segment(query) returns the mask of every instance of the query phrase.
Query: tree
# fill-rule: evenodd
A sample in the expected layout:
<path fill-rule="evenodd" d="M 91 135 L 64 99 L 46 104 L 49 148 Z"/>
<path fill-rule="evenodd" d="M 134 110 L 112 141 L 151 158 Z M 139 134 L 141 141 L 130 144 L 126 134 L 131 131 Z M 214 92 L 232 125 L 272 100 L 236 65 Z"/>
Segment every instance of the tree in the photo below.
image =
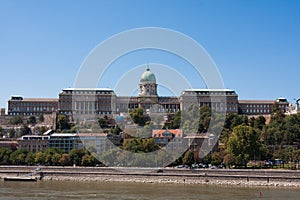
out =
<path fill-rule="evenodd" d="M 291 145 L 295 143 L 299 143 L 300 141 L 300 121 L 297 115 L 291 115 L 285 117 L 282 124 L 283 140 L 285 144 Z"/>
<path fill-rule="evenodd" d="M 271 123 L 274 122 L 281 123 L 285 117 L 284 113 L 283 112 L 279 107 L 278 104 L 275 104 L 273 112 L 271 118 Z"/>
<path fill-rule="evenodd" d="M 254 120 L 254 128 L 256 128 L 262 130 L 262 129 L 265 125 L 266 121 L 265 117 L 261 116 L 260 116 Z"/>
<path fill-rule="evenodd" d="M 60 156 L 62 155 L 58 153 L 54 153 L 51 159 L 52 165 L 58 165 L 61 163 L 59 162 L 62 156 Z"/>
<path fill-rule="evenodd" d="M 66 115 L 64 115 L 60 114 L 59 116 L 58 114 L 57 121 L 57 125 L 58 129 L 62 130 L 69 129 L 70 127 L 69 123 L 68 125 L 68 120 Z"/>
<path fill-rule="evenodd" d="M 31 130 L 27 125 L 23 124 L 22 128 L 20 130 L 21 136 L 26 135 L 28 135 L 32 133 Z"/>
<path fill-rule="evenodd" d="M 123 145 L 123 149 L 127 151 L 129 151 L 135 153 L 144 152 L 146 153 L 155 151 L 159 149 L 158 145 L 155 144 L 153 138 L 148 139 L 134 138 L 135 139 L 131 139 L 125 140 L 125 141 Z"/>
<path fill-rule="evenodd" d="M 201 106 L 200 109 L 200 115 L 199 124 L 198 133 L 206 133 L 208 130 L 210 124 L 211 118 L 211 108 L 207 106 Z"/>
<path fill-rule="evenodd" d="M 57 154 L 59 155 L 61 154 L 61 150 L 60 150 L 56 148 L 51 148 L 47 149 L 44 153 L 45 162 L 44 160 L 44 162 L 49 165 L 53 165 L 53 163 L 54 165 L 53 160 L 58 162 L 60 158 L 58 160 L 54 160 L 58 158 L 53 159 L 53 156 Z M 55 164 L 57 164 L 56 162 Z"/>
<path fill-rule="evenodd" d="M 238 115 L 234 113 L 229 113 L 226 117 L 224 125 L 224 127 L 230 130 L 233 130 L 234 127 L 241 125 L 247 125 L 248 123 L 248 119 L 247 117 Z"/>
<path fill-rule="evenodd" d="M 181 111 L 177 111 L 174 115 L 169 124 L 168 123 L 168 128 L 171 129 L 176 129 L 180 128 L 181 122 Z"/>
<path fill-rule="evenodd" d="M 252 127 L 243 125 L 239 125 L 233 129 L 233 133 L 230 135 L 229 140 L 227 146 L 227 151 L 232 154 L 232 155 L 235 159 L 237 165 L 242 165 L 246 166 L 248 161 L 251 159 L 255 158 L 255 156 L 260 156 L 261 152 L 260 151 L 260 147 L 259 138 L 260 136 Z"/>
<path fill-rule="evenodd" d="M 4 135 L 4 128 L 3 130 L 2 126 L 0 126 L 0 137 L 1 139 Z"/>
<path fill-rule="evenodd" d="M 84 166 L 93 166 L 97 163 L 97 159 L 92 155 L 84 155 L 82 158 L 82 160 L 81 165 Z"/>
<path fill-rule="evenodd" d="M 182 160 L 183 162 L 183 164 L 190 166 L 195 162 L 194 156 L 194 152 L 192 151 L 187 151 L 184 156 Z"/>
<path fill-rule="evenodd" d="M 223 161 L 224 164 L 230 168 L 231 166 L 235 164 L 235 159 L 232 154 L 229 153 L 225 155 Z"/>
<path fill-rule="evenodd" d="M 15 138 L 16 134 L 15 136 L 15 129 L 14 128 L 10 128 L 9 131 L 9 138 Z"/>
<path fill-rule="evenodd" d="M 145 116 L 144 117 L 143 108 L 135 108 L 137 109 L 132 109 L 134 110 L 130 111 L 130 116 L 134 123 L 139 125 L 140 126 L 144 126 L 148 120 L 149 121 L 150 121 L 149 117 Z"/>
<path fill-rule="evenodd" d="M 15 125 L 22 124 L 23 122 L 22 117 L 20 116 L 15 116 L 9 120 L 9 123 Z"/>
<path fill-rule="evenodd" d="M 115 135 L 119 135 L 120 132 L 121 134 L 122 130 L 117 124 L 115 127 L 116 128 L 110 129 L 110 132 Z"/>
<path fill-rule="evenodd" d="M 29 121 L 30 124 L 35 125 L 36 123 L 36 117 L 34 116 L 30 116 Z"/>
<path fill-rule="evenodd" d="M 6 148 L 0 148 L 0 164 L 3 165 L 7 165 L 11 163 L 10 160 L 10 156 L 12 152 L 10 149 Z"/>
<path fill-rule="evenodd" d="M 220 152 L 213 152 L 211 156 L 212 158 L 211 164 L 216 166 L 221 164 L 222 163 L 224 158 L 224 153 L 226 152 L 222 151 L 218 151 Z"/>
<path fill-rule="evenodd" d="M 98 123 L 100 127 L 100 128 L 104 129 L 107 128 L 107 124 L 106 119 L 102 118 L 98 118 Z"/>
<path fill-rule="evenodd" d="M 77 132 L 77 128 L 75 124 L 72 124 L 72 125 L 69 132 L 72 133 L 76 133 Z"/>
<path fill-rule="evenodd" d="M 69 155 L 66 153 L 64 153 L 59 161 L 60 164 L 64 166 L 70 165 L 71 164 Z"/>
<path fill-rule="evenodd" d="M 20 165 L 24 165 L 25 163 L 26 158 L 28 153 L 28 150 L 23 148 L 19 149 L 15 151 L 10 154 L 10 159 L 12 163 L 13 164 Z"/>
<path fill-rule="evenodd" d="M 29 165 L 33 165 L 34 163 L 35 158 L 34 154 L 30 151 L 29 151 L 26 156 L 25 161 L 26 164 Z"/>
<path fill-rule="evenodd" d="M 42 134 L 49 130 L 49 128 L 45 126 L 35 126 L 33 130 L 34 133 L 38 134 Z"/>
<path fill-rule="evenodd" d="M 45 122 L 43 121 L 45 120 L 43 115 L 40 115 L 39 117 L 39 121 L 41 122 Z"/>
<path fill-rule="evenodd" d="M 254 117 L 251 117 L 248 121 L 249 126 L 254 127 L 255 119 Z"/>
<path fill-rule="evenodd" d="M 43 152 L 41 151 L 40 151 L 36 153 L 34 161 L 36 164 L 44 164 L 45 162 L 45 157 Z"/>
<path fill-rule="evenodd" d="M 89 153 L 84 149 L 72 149 L 69 153 L 70 161 L 73 163 L 71 164 L 81 165 L 82 161 L 82 157 L 87 154 Z"/>

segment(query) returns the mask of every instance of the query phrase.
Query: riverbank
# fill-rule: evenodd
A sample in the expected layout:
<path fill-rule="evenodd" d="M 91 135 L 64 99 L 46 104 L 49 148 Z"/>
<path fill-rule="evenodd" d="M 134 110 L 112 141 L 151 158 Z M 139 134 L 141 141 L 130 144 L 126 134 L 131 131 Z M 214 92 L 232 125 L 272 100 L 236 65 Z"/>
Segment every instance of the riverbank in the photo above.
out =
<path fill-rule="evenodd" d="M 42 169 L 44 176 L 43 181 L 88 181 L 111 182 L 124 182 L 147 183 L 159 183 L 182 184 L 196 184 L 238 186 L 262 186 L 285 187 L 300 187 L 300 174 L 298 171 L 282 170 L 235 170 L 234 169 L 228 170 L 219 169 L 215 170 L 205 169 L 194 170 L 170 168 L 162 169 L 136 168 L 122 168 L 92 167 L 49 167 L 43 166 Z M 36 167 L 24 166 L 0 166 L 0 175 L 1 179 L 8 176 L 22 176 L 31 172 Z"/>
<path fill-rule="evenodd" d="M 157 183 L 180 184 L 201 184 L 210 185 L 243 186 L 263 186 L 286 187 L 300 187 L 300 183 L 298 182 L 280 181 L 282 182 L 274 181 L 270 182 L 253 180 L 254 181 L 236 180 L 230 179 L 224 180 L 212 178 L 202 179 L 187 177 L 180 177 L 182 178 L 171 176 L 158 177 L 156 176 L 143 176 L 129 175 L 125 176 L 109 175 L 105 175 L 101 176 L 83 176 L 85 177 L 77 176 L 76 177 L 70 176 L 47 176 L 42 180 L 49 181 L 89 181 L 112 182 L 122 182 L 145 183 Z"/>

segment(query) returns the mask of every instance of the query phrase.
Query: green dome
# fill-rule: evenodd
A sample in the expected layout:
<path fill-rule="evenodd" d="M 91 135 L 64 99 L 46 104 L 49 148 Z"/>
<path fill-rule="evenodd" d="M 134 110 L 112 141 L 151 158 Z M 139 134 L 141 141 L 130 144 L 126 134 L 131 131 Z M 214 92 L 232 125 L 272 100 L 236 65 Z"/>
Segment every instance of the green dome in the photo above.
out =
<path fill-rule="evenodd" d="M 156 80 L 155 75 L 151 72 L 149 68 L 148 67 L 144 73 L 143 73 L 141 77 L 140 82 L 152 82 L 156 83 Z"/>

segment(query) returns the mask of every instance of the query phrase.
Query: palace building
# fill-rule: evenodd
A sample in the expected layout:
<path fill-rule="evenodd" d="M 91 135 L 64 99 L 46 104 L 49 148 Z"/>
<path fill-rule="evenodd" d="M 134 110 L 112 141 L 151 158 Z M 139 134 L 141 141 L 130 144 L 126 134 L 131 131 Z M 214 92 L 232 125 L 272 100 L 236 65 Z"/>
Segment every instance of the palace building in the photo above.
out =
<path fill-rule="evenodd" d="M 284 112 L 288 111 L 289 103 L 285 98 L 279 98 L 275 100 L 239 100 L 239 114 L 250 115 L 268 115 L 272 113 L 276 106 Z"/>
<path fill-rule="evenodd" d="M 14 95 L 16 96 L 11 96 L 11 98 L 8 102 L 8 115 L 12 115 L 37 116 L 45 114 L 50 114 L 57 111 L 58 107 L 58 99 L 56 98 L 23 98 L 22 96 L 18 96 Z"/>
<path fill-rule="evenodd" d="M 136 108 L 143 108 L 148 111 L 156 113 L 165 112 L 175 112 L 180 110 L 180 97 L 160 97 L 158 96 L 156 79 L 155 74 L 151 72 L 149 68 L 147 67 L 146 71 L 142 74 L 140 79 L 139 86 L 139 91 L 138 96 L 134 97 L 123 97 L 121 96 L 117 97 L 117 109 L 118 113 L 123 112 L 127 112 L 131 109 Z"/>
<path fill-rule="evenodd" d="M 112 116 L 129 111 L 136 108 L 142 108 L 148 113 L 174 113 L 181 110 L 187 110 L 191 105 L 202 106 L 208 106 L 217 112 L 227 112 L 248 115 L 267 115 L 272 113 L 273 109 L 277 106 L 285 112 L 288 108 L 289 104 L 287 100 L 283 98 L 275 100 L 238 100 L 238 95 L 234 90 L 226 89 L 187 89 L 183 90 L 180 96 L 158 96 L 156 77 L 148 66 L 141 76 L 138 87 L 138 96 L 117 96 L 113 90 L 108 88 L 67 88 L 60 91 L 58 99 L 40 98 L 24 98 L 20 96 L 12 96 L 8 103 L 8 115 L 34 115 L 49 114 L 54 112 L 60 114 L 64 114 L 71 117 L 75 115 L 79 116 L 84 119 L 90 119 L 96 116 Z"/>
<path fill-rule="evenodd" d="M 59 104 L 58 113 L 62 114 L 71 115 L 73 114 L 82 116 L 97 115 L 110 115 L 116 113 L 116 95 L 112 89 L 104 88 L 68 88 L 61 91 L 59 95 Z"/>

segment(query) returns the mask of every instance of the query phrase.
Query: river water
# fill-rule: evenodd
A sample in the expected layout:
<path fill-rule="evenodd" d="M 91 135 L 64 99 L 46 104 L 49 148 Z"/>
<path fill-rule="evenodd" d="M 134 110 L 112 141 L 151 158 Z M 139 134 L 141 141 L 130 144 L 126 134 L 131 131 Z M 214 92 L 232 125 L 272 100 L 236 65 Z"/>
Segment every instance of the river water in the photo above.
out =
<path fill-rule="evenodd" d="M 186 200 L 191 199 L 203 199 L 207 200 L 214 199 L 218 200 L 223 199 L 237 200 L 246 199 L 276 199 L 280 200 L 285 199 L 300 199 L 300 188 L 292 188 L 242 187 L 222 186 L 200 185 L 167 184 L 151 184 L 139 183 L 99 182 L 82 182 L 60 181 L 25 182 L 8 182 L 0 181 L 0 199 L 10 200 L 28 199 L 32 200 L 37 199 L 42 200 L 59 199 L 115 199 L 128 200 L 132 199 L 139 200 L 173 200 L 182 199 Z"/>

